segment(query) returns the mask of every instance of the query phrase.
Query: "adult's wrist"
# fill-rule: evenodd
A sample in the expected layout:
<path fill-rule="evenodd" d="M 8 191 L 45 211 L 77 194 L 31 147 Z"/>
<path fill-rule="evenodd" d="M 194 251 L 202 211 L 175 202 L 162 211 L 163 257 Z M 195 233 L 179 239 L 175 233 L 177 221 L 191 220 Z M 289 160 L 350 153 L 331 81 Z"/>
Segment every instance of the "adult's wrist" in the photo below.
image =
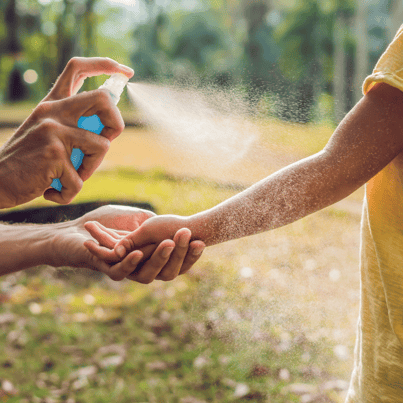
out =
<path fill-rule="evenodd" d="M 10 188 L 9 183 L 9 179 L 10 175 L 6 162 L 2 159 L 1 148 L 0 151 L 0 209 L 15 207 L 16 203 L 15 198 Z"/>
<path fill-rule="evenodd" d="M 44 264 L 48 264 L 51 250 L 51 246 L 52 233 L 50 229 L 50 225 L 9 224 L 1 224 L 0 229 L 0 248 L 2 251 L 2 263 L 0 269 L 0 274 L 3 275 Z"/>
<path fill-rule="evenodd" d="M 43 255 L 41 259 L 41 264 L 45 264 L 54 267 L 59 267 L 68 265 L 68 261 L 66 261 L 66 255 L 70 254 L 66 249 L 64 241 L 66 239 L 66 235 L 68 235 L 75 231 L 75 224 L 77 220 L 73 220 L 54 224 L 47 224 L 46 231 L 47 235 L 43 234 L 45 239 L 46 239 L 45 243 L 40 246 L 42 250 Z"/>

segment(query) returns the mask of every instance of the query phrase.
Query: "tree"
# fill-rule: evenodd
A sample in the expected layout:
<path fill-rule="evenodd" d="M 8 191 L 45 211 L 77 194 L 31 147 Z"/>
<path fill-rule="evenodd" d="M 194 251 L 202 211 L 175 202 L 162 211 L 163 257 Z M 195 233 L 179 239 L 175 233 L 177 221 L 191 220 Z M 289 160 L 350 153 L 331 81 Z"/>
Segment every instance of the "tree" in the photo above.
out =
<path fill-rule="evenodd" d="M 355 18 L 356 33 L 355 34 L 356 45 L 355 56 L 355 73 L 354 88 L 353 87 L 355 103 L 356 101 L 357 103 L 362 96 L 362 84 L 368 73 L 369 63 L 368 40 L 369 41 L 367 24 L 368 14 L 368 1 L 364 0 L 357 1 L 357 6 Z"/>
<path fill-rule="evenodd" d="M 334 110 L 336 123 L 339 123 L 343 119 L 347 109 L 347 102 L 346 93 L 347 89 L 346 58 L 346 38 L 347 24 L 346 19 L 343 13 L 339 13 L 335 21 L 334 34 L 334 78 L 333 82 L 334 94 Z"/>
<path fill-rule="evenodd" d="M 228 81 L 233 66 L 227 67 L 231 56 L 230 33 L 223 23 L 221 15 L 212 9 L 203 11 L 191 12 L 180 9 L 167 11 L 160 8 L 158 12 L 149 3 L 149 17 L 147 22 L 136 27 L 133 33 L 135 41 L 135 50 L 131 58 L 132 63 L 136 66 L 136 76 L 147 79 L 173 77 L 177 78 L 195 76 L 201 77 L 206 76 L 217 76 L 217 81 L 223 83 Z"/>
<path fill-rule="evenodd" d="M 344 54 L 347 45 L 351 42 L 348 22 L 354 13 L 355 3 L 350 0 L 305 0 L 307 1 L 290 3 L 288 7 L 283 10 L 283 20 L 276 30 L 276 38 L 281 50 L 281 55 L 279 61 L 279 66 L 282 73 L 287 80 L 286 91 L 283 95 L 285 112 L 282 113 L 283 117 L 304 122 L 310 120 L 313 106 L 317 103 L 321 93 L 325 91 L 333 94 L 336 90 L 334 85 L 335 51 L 335 38 L 339 38 L 340 34 L 345 35 L 345 39 L 338 39 L 337 58 L 344 58 L 337 65 L 339 77 L 347 68 L 345 64 L 349 62 L 350 56 Z M 343 74 L 343 78 L 337 81 L 345 83 L 350 81 L 350 77 Z M 336 23 L 337 17 L 342 15 L 342 22 Z M 337 27 L 343 23 L 342 31 Z M 337 83 L 339 93 L 342 91 Z M 347 91 L 344 91 L 348 99 Z M 345 45 L 340 43 L 346 41 Z"/>

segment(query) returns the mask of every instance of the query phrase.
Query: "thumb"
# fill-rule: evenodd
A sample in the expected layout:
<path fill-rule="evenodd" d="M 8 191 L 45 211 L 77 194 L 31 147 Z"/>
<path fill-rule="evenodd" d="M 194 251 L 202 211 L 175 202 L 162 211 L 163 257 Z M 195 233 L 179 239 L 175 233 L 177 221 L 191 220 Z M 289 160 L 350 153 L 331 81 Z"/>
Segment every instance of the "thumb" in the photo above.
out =
<path fill-rule="evenodd" d="M 140 227 L 134 231 L 123 238 L 115 245 L 114 249 L 117 255 L 122 258 L 129 252 L 139 248 L 149 243 L 150 243 L 141 227 Z"/>

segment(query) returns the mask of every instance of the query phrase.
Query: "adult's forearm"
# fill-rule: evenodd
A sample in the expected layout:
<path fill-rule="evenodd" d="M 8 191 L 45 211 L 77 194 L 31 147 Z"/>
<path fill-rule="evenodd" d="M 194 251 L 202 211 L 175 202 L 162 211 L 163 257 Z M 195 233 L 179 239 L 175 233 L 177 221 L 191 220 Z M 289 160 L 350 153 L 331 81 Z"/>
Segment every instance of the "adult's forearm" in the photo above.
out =
<path fill-rule="evenodd" d="M 16 225 L 0 224 L 0 275 L 5 275 L 14 272 L 43 264 L 50 263 L 50 252 L 49 247 L 52 234 L 50 230 L 50 225 L 32 225 L 26 224 Z"/>

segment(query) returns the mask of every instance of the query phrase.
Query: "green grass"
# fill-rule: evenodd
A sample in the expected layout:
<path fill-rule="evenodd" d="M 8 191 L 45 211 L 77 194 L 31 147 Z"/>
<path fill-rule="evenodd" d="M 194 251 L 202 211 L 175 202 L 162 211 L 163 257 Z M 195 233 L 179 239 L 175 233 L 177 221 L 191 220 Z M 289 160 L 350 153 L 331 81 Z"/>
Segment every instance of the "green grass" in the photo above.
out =
<path fill-rule="evenodd" d="M 327 380 L 349 378 L 352 357 L 338 359 L 333 352 L 336 345 L 345 345 L 352 352 L 358 301 L 358 245 L 359 217 L 333 207 L 278 230 L 209 248 L 191 272 L 170 283 L 155 282 L 148 286 L 127 282 L 115 283 L 96 273 L 80 270 L 36 268 L 0 278 L 0 315 L 10 313 L 14 315 L 9 322 L 0 325 L 0 400 L 14 403 L 61 402 L 124 402 L 171 403 L 234 402 L 239 401 L 285 403 L 301 401 L 301 397 L 287 392 L 287 386 L 298 383 L 314 385 L 320 402 L 343 402 L 343 392 L 320 390 Z M 151 203 L 159 214 L 169 213 L 187 215 L 212 207 L 239 191 L 200 179 L 173 178 L 161 168 L 145 172 L 121 167 L 95 173 L 73 202 L 111 199 Z M 324 126 L 306 126 L 269 121 L 262 123 L 263 142 L 275 151 L 303 156 L 319 151 L 331 135 L 332 129 Z M 22 104 L 19 108 L 1 107 L 11 119 L 23 119 L 34 106 Z M 329 281 L 329 271 L 339 269 L 342 277 L 338 282 Z M 245 267 L 253 268 L 252 278 L 243 278 L 239 271 Z M 40 198 L 21 207 L 53 204 Z M 5 381 L 11 382 L 17 392 L 5 393 Z M 248 389 L 241 398 L 235 395 L 246 384 Z M 87 371 L 87 375 L 77 375 L 77 371 Z"/>
<path fill-rule="evenodd" d="M 340 362 L 333 353 L 332 327 L 339 328 L 338 318 L 324 317 L 322 309 L 312 304 L 319 297 L 311 288 L 295 288 L 298 283 L 308 283 L 301 268 L 301 255 L 318 260 L 318 270 L 310 274 L 311 279 L 322 284 L 328 263 L 320 253 L 358 226 L 359 219 L 326 211 L 274 232 L 224 244 L 206 253 L 191 273 L 170 283 L 155 282 L 148 286 L 127 282 L 113 283 L 95 273 L 37 268 L 2 278 L 0 284 L 2 304 L 0 314 L 13 313 L 15 318 L 0 327 L 0 380 L 10 381 L 17 390 L 16 394 L 5 394 L 3 400 L 9 402 L 40 402 L 47 398 L 55 402 L 183 402 L 236 402 L 240 401 L 285 403 L 300 401 L 299 397 L 287 392 L 287 385 L 298 383 L 313 384 L 325 402 L 342 402 L 342 396 L 334 391 L 319 392 L 319 386 L 330 379 L 347 378 L 351 362 Z M 151 202 L 159 213 L 191 214 L 214 205 L 236 192 L 202 180 L 182 181 L 168 176 L 162 171 L 140 172 L 120 169 L 95 173 L 75 201 L 114 198 Z M 239 277 L 239 269 L 244 266 L 254 267 L 255 276 L 250 279 Z M 349 274 L 356 261 L 347 255 L 341 264 Z M 244 383 L 249 390 L 240 398 L 234 394 Z M 279 269 L 286 277 L 287 287 L 275 276 Z M 87 367 L 90 371 L 80 377 L 74 373 Z M 331 238 L 325 238 L 329 228 L 334 228 Z M 337 292 L 327 284 L 329 296 Z M 328 331 L 318 337 L 317 333 L 322 327 Z M 42 199 L 30 204 L 47 204 Z M 279 376 L 288 370 L 289 377 Z M 354 248 L 348 238 L 345 243 Z"/>
<path fill-rule="evenodd" d="M 0 104 L 0 121 L 2 122 L 13 123 L 17 125 L 21 124 L 31 113 L 35 107 L 36 107 L 37 103 L 30 101 L 22 101 L 24 102 L 12 103 L 8 103 Z M 127 101 L 122 101 L 119 105 L 122 115 L 125 121 L 129 122 L 138 120 L 139 116 L 137 112 L 129 105 Z"/>
<path fill-rule="evenodd" d="M 335 127 L 329 125 L 312 123 L 306 124 L 290 123 L 272 119 L 262 120 L 259 123 L 260 130 L 265 144 L 269 145 L 271 149 L 286 153 L 289 153 L 297 156 L 304 157 L 311 155 L 320 151 L 325 146 L 335 129 Z"/>
<path fill-rule="evenodd" d="M 132 169 L 117 168 L 112 170 L 97 172 L 84 185 L 82 190 L 75 199 L 74 203 L 98 200 L 122 200 L 151 203 L 159 214 L 166 213 L 188 215 L 207 209 L 236 193 L 236 191 L 201 179 L 180 180 L 169 175 L 158 169 L 142 172 Z M 39 198 L 31 202 L 10 210 L 39 206 L 54 206 L 54 203 Z"/>

